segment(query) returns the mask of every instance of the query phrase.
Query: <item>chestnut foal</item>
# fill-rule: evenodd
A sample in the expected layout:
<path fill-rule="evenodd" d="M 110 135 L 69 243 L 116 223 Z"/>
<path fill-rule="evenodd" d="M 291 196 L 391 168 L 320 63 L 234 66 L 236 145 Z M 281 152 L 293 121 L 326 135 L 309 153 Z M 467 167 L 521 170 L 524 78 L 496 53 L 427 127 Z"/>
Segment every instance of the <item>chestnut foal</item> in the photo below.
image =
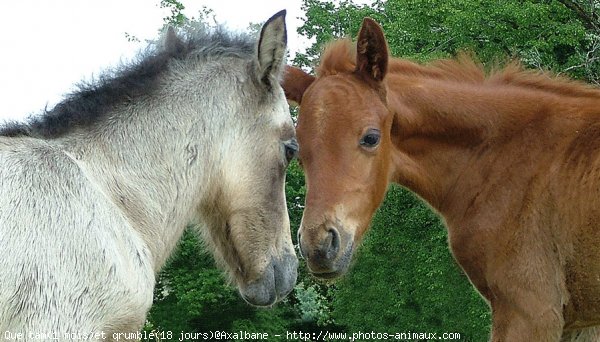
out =
<path fill-rule="evenodd" d="M 493 316 L 492 341 L 557 341 L 562 340 L 599 341 L 596 326 L 600 322 L 600 91 L 584 84 L 524 70 L 514 63 L 487 76 L 480 65 L 464 55 L 454 60 L 442 60 L 423 66 L 405 60 L 390 58 L 382 29 L 368 17 L 363 23 L 356 45 L 345 39 L 333 42 L 324 51 L 315 78 L 296 68 L 289 67 L 282 83 L 288 99 L 301 105 L 297 131 L 301 161 L 306 177 L 307 189 L 306 206 L 299 234 L 301 249 L 311 271 L 316 277 L 335 278 L 346 272 L 354 249 L 364 233 L 390 182 L 399 183 L 419 195 L 443 217 L 448 228 L 450 247 L 454 256 L 474 285 L 491 306 Z"/>

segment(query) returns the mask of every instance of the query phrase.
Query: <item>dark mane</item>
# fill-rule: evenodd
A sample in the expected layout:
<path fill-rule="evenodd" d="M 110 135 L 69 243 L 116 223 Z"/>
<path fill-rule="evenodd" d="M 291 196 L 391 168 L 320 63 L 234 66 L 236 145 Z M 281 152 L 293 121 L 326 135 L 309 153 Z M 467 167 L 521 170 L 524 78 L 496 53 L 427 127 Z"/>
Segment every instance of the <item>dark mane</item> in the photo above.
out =
<path fill-rule="evenodd" d="M 212 30 L 201 28 L 189 28 L 178 34 L 171 30 L 164 34 L 160 43 L 153 43 L 132 62 L 106 71 L 95 80 L 78 84 L 78 90 L 68 95 L 51 110 L 44 110 L 42 114 L 30 118 L 25 122 L 12 122 L 0 127 L 0 136 L 28 136 L 44 138 L 57 138 L 76 128 L 89 127 L 103 119 L 106 113 L 117 106 L 126 103 L 139 96 L 152 94 L 158 86 L 160 77 L 167 69 L 170 61 L 174 60 L 199 59 L 208 59 L 212 57 L 221 57 L 234 56 L 242 58 L 251 58 L 254 53 L 254 39 L 244 34 L 233 34 L 220 27 Z"/>
<path fill-rule="evenodd" d="M 585 83 L 572 80 L 566 77 L 557 76 L 549 72 L 544 72 L 537 70 L 527 70 L 519 63 L 514 61 L 502 67 L 495 68 L 490 72 L 486 72 L 483 65 L 472 55 L 465 53 L 461 53 L 455 58 L 438 60 L 425 65 L 402 59 L 392 57 L 389 61 L 388 72 L 413 77 L 434 79 L 479 84 L 501 84 L 510 85 L 550 92 L 561 95 L 577 97 L 600 97 L 600 89 Z M 354 72 L 356 61 L 356 45 L 349 39 L 339 39 L 326 46 L 322 53 L 320 63 L 316 71 L 318 77 L 337 74 Z"/>

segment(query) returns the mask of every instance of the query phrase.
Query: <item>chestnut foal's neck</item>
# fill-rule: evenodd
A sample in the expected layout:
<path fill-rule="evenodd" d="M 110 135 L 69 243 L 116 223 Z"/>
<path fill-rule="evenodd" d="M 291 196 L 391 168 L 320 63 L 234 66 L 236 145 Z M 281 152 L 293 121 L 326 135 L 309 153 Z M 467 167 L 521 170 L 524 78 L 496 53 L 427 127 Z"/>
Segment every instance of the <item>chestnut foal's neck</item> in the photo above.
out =
<path fill-rule="evenodd" d="M 488 178 L 502 176 L 493 168 L 520 168 L 519 161 L 526 165 L 527 151 L 523 146 L 530 145 L 526 139 L 536 139 L 530 135 L 536 135 L 545 123 L 546 110 L 540 94 L 510 87 L 427 79 L 405 78 L 391 73 L 386 80 L 388 91 L 388 107 L 395 117 L 392 132 L 393 149 L 392 156 L 393 169 L 391 180 L 407 187 L 419 195 L 446 217 L 451 216 L 463 216 L 486 183 L 498 180 Z M 521 177 L 516 169 L 513 177 Z M 527 170 L 523 170 L 523 177 L 527 178 Z"/>

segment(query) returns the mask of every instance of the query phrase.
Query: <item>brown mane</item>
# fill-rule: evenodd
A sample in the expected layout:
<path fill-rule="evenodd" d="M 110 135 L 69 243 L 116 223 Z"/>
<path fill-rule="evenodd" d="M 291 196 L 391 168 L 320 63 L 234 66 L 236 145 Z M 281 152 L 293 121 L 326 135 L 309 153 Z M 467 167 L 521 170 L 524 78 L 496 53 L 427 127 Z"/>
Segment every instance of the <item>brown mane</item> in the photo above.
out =
<path fill-rule="evenodd" d="M 461 52 L 454 58 L 436 60 L 425 65 L 416 63 L 405 59 L 395 58 L 389 58 L 388 73 L 402 74 L 407 77 L 413 77 L 478 84 L 510 85 L 575 97 L 600 97 L 600 89 L 586 83 L 560 76 L 548 71 L 532 70 L 525 69 L 520 62 L 514 60 L 502 66 L 495 66 L 487 73 L 484 66 L 472 53 Z M 330 42 L 324 49 L 321 56 L 320 63 L 316 70 L 318 77 L 354 72 L 356 65 L 356 44 L 347 38 Z"/>
<path fill-rule="evenodd" d="M 321 77 L 343 73 L 350 73 L 354 71 L 356 66 L 356 44 L 347 38 L 344 38 L 328 43 L 321 54 L 320 63 L 316 70 L 317 77 Z"/>

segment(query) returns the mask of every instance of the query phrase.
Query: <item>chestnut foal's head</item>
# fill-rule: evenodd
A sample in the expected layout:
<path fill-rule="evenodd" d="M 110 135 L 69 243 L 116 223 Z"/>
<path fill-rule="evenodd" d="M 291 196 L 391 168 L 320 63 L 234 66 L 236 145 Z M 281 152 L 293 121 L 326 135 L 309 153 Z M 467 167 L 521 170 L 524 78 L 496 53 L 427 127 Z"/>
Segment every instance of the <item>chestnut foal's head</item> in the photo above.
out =
<path fill-rule="evenodd" d="M 302 254 L 307 261 L 310 270 L 316 277 L 333 278 L 343 274 L 347 269 L 355 246 L 369 226 L 371 218 L 383 199 L 388 184 L 390 161 L 392 115 L 387 110 L 385 100 L 385 88 L 382 82 L 387 69 L 388 59 L 388 49 L 381 28 L 373 20 L 366 18 L 361 28 L 356 47 L 348 40 L 336 41 L 325 50 L 315 78 L 296 68 L 288 67 L 282 86 L 289 100 L 301 104 L 297 128 L 297 137 L 300 147 L 299 158 L 304 170 L 307 185 L 306 204 L 299 233 L 299 240 Z"/>

